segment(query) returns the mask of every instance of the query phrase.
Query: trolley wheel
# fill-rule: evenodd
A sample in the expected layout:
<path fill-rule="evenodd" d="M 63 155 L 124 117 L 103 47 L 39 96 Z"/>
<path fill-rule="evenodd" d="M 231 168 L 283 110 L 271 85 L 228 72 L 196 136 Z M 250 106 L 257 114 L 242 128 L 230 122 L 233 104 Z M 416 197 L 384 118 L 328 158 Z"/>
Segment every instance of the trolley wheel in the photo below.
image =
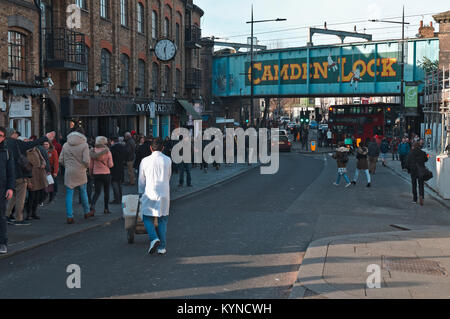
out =
<path fill-rule="evenodd" d="M 129 244 L 133 244 L 134 242 L 135 233 L 135 229 L 133 228 L 131 228 L 127 230 L 127 239 Z"/>

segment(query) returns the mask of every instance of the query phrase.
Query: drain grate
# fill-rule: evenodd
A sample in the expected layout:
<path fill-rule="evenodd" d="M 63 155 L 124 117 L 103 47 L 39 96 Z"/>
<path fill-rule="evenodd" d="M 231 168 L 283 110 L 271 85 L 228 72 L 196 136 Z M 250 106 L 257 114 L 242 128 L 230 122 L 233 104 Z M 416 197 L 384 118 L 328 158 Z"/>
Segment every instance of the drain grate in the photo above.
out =
<path fill-rule="evenodd" d="M 382 268 L 391 271 L 396 271 L 429 275 L 438 276 L 447 276 L 448 274 L 445 268 L 441 267 L 437 262 L 424 259 L 416 257 L 392 257 L 382 256 Z"/>

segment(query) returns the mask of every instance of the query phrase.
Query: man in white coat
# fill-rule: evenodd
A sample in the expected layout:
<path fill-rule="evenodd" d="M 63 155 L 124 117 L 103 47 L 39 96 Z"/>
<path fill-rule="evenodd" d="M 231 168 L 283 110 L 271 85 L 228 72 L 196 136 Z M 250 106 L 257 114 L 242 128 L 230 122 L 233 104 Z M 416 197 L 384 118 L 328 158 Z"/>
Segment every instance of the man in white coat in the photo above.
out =
<path fill-rule="evenodd" d="M 163 142 L 161 138 L 155 138 L 151 146 L 152 155 L 143 159 L 140 165 L 139 172 L 139 192 L 141 200 L 141 208 L 143 216 L 143 220 L 150 239 L 150 247 L 147 253 L 152 254 L 158 249 L 158 254 L 166 254 L 166 235 L 170 204 L 170 187 L 171 169 L 172 163 L 171 159 L 163 154 Z M 157 231 L 154 225 L 157 224 Z"/>

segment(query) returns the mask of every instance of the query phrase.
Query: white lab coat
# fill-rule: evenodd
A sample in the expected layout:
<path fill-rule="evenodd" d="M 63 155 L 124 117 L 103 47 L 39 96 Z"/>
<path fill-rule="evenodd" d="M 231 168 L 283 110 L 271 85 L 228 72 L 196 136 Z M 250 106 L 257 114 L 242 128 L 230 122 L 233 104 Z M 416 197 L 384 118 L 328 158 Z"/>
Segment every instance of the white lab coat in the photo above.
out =
<path fill-rule="evenodd" d="M 151 156 L 144 158 L 141 162 L 139 170 L 139 194 L 142 194 L 141 203 L 141 208 L 142 214 L 146 216 L 159 217 L 168 216 L 170 207 L 170 189 L 171 167 L 172 162 L 171 159 L 160 152 L 153 152 Z"/>

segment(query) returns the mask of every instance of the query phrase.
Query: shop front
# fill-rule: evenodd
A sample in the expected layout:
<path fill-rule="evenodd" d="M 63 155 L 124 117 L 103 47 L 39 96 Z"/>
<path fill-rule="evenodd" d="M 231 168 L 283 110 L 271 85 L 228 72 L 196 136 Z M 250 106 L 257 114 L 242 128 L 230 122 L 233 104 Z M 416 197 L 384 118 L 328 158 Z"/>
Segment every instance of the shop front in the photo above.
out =
<path fill-rule="evenodd" d="M 125 133 L 134 131 L 139 134 L 145 134 L 146 126 L 145 120 L 136 112 L 136 103 L 130 99 L 108 98 L 99 97 L 81 98 L 63 97 L 61 103 L 63 112 L 62 113 L 64 123 L 63 134 L 67 135 L 74 126 L 83 128 L 87 137 L 95 138 L 97 136 L 115 137 L 124 135 Z"/>
<path fill-rule="evenodd" d="M 162 99 L 158 100 L 154 100 L 149 103 L 140 104 L 136 104 L 136 111 L 140 116 L 144 116 L 148 121 L 148 126 L 147 135 L 155 137 L 161 137 L 164 139 L 171 136 L 171 131 L 175 128 L 179 126 L 179 124 L 176 119 L 177 119 L 177 111 L 173 100 L 169 99 Z"/>

